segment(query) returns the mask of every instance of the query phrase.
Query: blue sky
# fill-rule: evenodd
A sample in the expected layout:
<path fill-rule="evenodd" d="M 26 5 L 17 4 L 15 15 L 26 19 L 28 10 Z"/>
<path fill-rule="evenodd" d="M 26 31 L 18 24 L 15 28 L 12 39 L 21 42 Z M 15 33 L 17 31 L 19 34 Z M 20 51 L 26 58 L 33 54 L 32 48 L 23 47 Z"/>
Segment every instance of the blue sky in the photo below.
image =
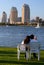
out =
<path fill-rule="evenodd" d="M 32 19 L 36 17 L 37 16 L 38 16 L 43 19 L 44 19 L 44 0 L 0 0 L 0 16 L 1 16 L 3 11 L 5 11 L 6 12 L 8 17 L 9 17 L 10 12 L 12 6 L 13 8 L 13 6 L 17 8 L 18 12 L 18 13 L 19 18 L 22 14 L 22 8 L 23 4 L 28 4 L 30 8 L 30 18 Z"/>

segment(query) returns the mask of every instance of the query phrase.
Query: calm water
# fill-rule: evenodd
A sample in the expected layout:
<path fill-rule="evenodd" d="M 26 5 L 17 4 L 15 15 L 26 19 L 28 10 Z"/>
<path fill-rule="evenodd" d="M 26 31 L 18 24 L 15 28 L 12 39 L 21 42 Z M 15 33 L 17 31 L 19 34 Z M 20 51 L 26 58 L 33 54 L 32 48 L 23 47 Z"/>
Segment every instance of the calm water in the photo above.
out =
<path fill-rule="evenodd" d="M 28 35 L 33 34 L 37 36 L 39 41 L 42 43 L 40 43 L 41 45 L 42 50 L 44 47 L 44 27 L 38 28 L 31 27 L 27 26 L 7 26 L 9 27 L 4 26 L 0 26 L 0 46 L 15 47 L 18 45 L 16 44 L 20 44 L 23 39 Z"/>

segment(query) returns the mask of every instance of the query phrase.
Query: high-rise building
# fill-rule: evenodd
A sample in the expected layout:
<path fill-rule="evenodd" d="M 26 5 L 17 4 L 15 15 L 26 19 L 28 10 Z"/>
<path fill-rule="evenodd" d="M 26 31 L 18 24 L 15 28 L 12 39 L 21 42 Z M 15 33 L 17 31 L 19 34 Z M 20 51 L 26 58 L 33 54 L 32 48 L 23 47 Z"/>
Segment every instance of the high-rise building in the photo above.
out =
<path fill-rule="evenodd" d="M 29 22 L 30 20 L 30 9 L 28 5 L 26 4 L 24 4 L 22 8 L 22 23 Z"/>
<path fill-rule="evenodd" d="M 3 23 L 7 23 L 7 15 L 5 11 L 3 11 L 1 21 Z"/>
<path fill-rule="evenodd" d="M 16 20 L 17 22 L 18 13 L 16 7 L 12 7 L 11 9 L 10 16 L 10 24 L 15 24 Z"/>

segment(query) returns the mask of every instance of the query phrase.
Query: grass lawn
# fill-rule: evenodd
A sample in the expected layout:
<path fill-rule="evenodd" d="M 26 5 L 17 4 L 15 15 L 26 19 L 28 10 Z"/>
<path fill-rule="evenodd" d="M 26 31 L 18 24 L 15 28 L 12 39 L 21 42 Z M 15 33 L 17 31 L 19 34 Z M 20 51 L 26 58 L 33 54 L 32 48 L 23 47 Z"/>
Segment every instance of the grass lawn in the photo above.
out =
<path fill-rule="evenodd" d="M 36 58 L 35 60 L 32 56 L 32 59 L 27 61 L 24 57 L 25 54 L 22 54 L 21 52 L 20 59 L 19 61 L 17 58 L 17 49 L 15 48 L 4 47 L 0 47 L 0 65 L 39 65 L 40 63 L 40 65 L 44 64 L 44 50 L 40 51 L 40 60 L 39 62 Z"/>

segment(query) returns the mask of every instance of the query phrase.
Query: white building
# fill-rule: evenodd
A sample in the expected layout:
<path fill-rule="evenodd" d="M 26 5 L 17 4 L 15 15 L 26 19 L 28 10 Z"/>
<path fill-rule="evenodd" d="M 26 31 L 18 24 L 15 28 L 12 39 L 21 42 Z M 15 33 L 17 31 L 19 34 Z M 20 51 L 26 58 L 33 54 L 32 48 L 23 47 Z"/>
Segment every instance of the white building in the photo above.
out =
<path fill-rule="evenodd" d="M 3 23 L 7 23 L 7 15 L 5 11 L 2 13 L 1 22 Z"/>

